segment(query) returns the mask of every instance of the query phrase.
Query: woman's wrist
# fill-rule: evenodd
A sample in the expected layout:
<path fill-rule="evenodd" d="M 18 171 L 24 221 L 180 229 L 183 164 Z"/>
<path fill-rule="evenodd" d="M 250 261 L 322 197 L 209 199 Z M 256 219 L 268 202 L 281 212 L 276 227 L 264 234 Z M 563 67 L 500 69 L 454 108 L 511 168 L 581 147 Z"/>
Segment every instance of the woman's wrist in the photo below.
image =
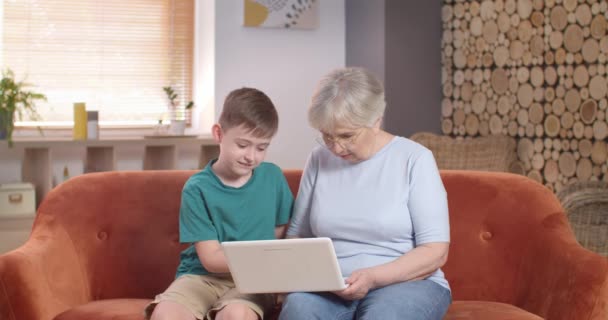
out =
<path fill-rule="evenodd" d="M 382 274 L 378 267 L 371 267 L 373 268 L 369 268 L 369 274 L 371 282 L 371 286 L 370 290 L 378 288 L 384 286 L 381 282 L 381 274 Z"/>

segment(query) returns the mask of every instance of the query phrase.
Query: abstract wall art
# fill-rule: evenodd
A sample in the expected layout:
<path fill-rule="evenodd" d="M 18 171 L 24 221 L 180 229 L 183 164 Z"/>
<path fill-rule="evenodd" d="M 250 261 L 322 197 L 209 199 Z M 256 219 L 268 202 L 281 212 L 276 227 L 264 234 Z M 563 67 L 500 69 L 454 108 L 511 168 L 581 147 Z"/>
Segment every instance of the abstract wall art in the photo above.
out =
<path fill-rule="evenodd" d="M 249 27 L 264 27 L 275 28 L 298 29 L 314 29 L 318 27 L 319 23 L 319 0 L 244 0 L 244 26 Z"/>

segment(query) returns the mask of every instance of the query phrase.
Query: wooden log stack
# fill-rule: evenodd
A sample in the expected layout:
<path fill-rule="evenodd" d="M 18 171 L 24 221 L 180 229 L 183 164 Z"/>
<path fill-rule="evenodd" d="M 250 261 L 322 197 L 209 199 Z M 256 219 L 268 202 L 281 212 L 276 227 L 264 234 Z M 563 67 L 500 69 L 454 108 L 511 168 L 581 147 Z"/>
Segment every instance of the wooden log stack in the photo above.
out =
<path fill-rule="evenodd" d="M 512 165 L 512 172 L 526 175 L 557 192 L 566 184 L 578 180 L 608 180 L 608 78 L 608 1 L 598 0 L 444 0 L 442 11 L 443 32 L 442 41 L 442 73 L 443 99 L 441 107 L 443 134 L 470 137 L 500 134 L 516 137 L 518 143 L 518 161 Z"/>

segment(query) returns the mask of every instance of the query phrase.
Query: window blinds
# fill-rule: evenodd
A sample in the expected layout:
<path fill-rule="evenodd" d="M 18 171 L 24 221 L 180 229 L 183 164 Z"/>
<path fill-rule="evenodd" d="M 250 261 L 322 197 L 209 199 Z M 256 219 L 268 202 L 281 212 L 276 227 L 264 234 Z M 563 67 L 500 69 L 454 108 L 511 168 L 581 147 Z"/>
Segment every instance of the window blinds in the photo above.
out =
<path fill-rule="evenodd" d="M 73 102 L 85 102 L 88 110 L 99 110 L 101 123 L 123 125 L 153 124 L 168 110 L 168 101 L 162 88 L 171 84 L 179 95 L 180 106 L 185 106 L 192 96 L 192 83 L 194 32 L 194 0 L 4 0 L 2 19 L 2 66 L 13 70 L 18 78 L 34 85 L 31 89 L 44 94 L 48 97 L 48 102 L 39 103 L 39 112 L 45 125 L 52 123 L 67 125 L 72 121 Z"/>

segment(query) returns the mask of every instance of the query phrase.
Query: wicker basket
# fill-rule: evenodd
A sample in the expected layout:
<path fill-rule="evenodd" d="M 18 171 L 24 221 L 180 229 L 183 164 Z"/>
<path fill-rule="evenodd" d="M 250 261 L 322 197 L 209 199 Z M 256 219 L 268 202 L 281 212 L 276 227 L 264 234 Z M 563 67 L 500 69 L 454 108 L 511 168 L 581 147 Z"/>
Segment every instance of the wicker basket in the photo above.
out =
<path fill-rule="evenodd" d="M 439 169 L 449 169 L 491 171 L 509 172 L 512 163 L 517 160 L 516 143 L 514 139 L 507 136 L 499 135 L 471 138 L 454 138 L 446 136 L 442 136 L 426 132 L 422 132 L 412 135 L 410 139 L 423 145 L 432 151 L 437 163 Z"/>
<path fill-rule="evenodd" d="M 557 196 L 560 200 L 570 222 L 577 239 L 583 246 L 604 256 L 608 257 L 608 182 L 600 181 L 587 181 L 585 182 L 576 182 L 568 185 L 558 192 Z"/>

